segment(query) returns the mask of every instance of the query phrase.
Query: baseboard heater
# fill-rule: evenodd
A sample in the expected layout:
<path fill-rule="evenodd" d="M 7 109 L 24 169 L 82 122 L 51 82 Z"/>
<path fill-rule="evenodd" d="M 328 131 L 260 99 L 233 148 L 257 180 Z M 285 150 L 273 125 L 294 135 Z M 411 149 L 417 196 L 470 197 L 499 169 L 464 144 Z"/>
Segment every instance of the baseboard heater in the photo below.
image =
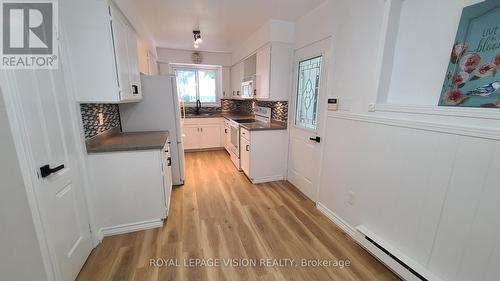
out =
<path fill-rule="evenodd" d="M 406 280 L 436 281 L 442 281 L 426 269 L 414 261 L 408 258 L 391 246 L 365 227 L 361 225 L 355 228 L 361 234 L 365 241 L 358 241 L 369 251 Z M 377 249 L 384 254 L 378 253 L 373 249 Z"/>
<path fill-rule="evenodd" d="M 411 267 L 402 261 L 391 253 L 386 249 L 380 245 L 368 236 L 365 235 L 364 238 L 374 245 L 379 249 L 389 256 L 403 267 L 419 278 L 423 281 L 428 281 L 428 279 L 427 279 L 417 272 Z"/>

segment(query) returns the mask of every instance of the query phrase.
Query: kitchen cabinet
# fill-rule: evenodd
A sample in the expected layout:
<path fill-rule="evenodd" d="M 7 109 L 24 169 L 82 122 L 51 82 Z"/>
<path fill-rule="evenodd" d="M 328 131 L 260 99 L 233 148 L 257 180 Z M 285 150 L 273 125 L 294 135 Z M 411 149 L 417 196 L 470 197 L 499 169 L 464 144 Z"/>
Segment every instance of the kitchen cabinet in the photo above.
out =
<path fill-rule="evenodd" d="M 220 148 L 224 147 L 224 128 L 222 118 L 188 118 L 184 120 L 183 129 L 183 142 L 185 150 L 200 150 L 207 149 Z"/>
<path fill-rule="evenodd" d="M 282 180 L 286 179 L 287 143 L 287 134 L 286 130 L 248 130 L 242 127 L 240 130 L 240 154 L 241 168 L 253 184 Z"/>
<path fill-rule="evenodd" d="M 223 93 L 223 97 L 230 97 L 232 96 L 231 81 L 231 68 L 229 67 L 223 67 L 222 70 L 222 81 Z"/>
<path fill-rule="evenodd" d="M 243 77 L 246 78 L 253 76 L 256 74 L 256 54 L 251 55 L 251 56 L 244 60 L 243 65 L 244 63 L 244 73 Z"/>
<path fill-rule="evenodd" d="M 244 77 L 244 63 L 243 61 L 231 67 L 231 86 L 232 90 L 231 97 L 236 98 L 242 97 L 241 96 L 241 85 L 243 81 Z"/>
<path fill-rule="evenodd" d="M 250 144 L 249 140 L 243 137 L 241 137 L 240 142 L 240 158 L 241 168 L 246 175 L 249 176 L 250 174 Z"/>
<path fill-rule="evenodd" d="M 290 44 L 273 42 L 259 49 L 256 54 L 256 61 L 257 91 L 256 98 L 260 99 L 278 101 L 288 101 L 289 99 L 291 88 L 291 76 L 293 64 L 293 49 Z"/>
<path fill-rule="evenodd" d="M 172 186 L 170 151 L 168 139 L 163 148 L 146 150 L 138 150 L 92 153 L 87 156 L 90 186 L 89 195 L 92 200 L 92 204 L 95 214 L 101 214 L 94 219 L 100 237 L 145 229 L 155 227 L 159 227 L 163 224 L 163 220 L 168 216 Z"/>
<path fill-rule="evenodd" d="M 169 142 L 168 140 L 163 149 L 162 169 L 163 175 L 163 187 L 165 194 L 164 193 L 166 212 L 166 217 L 168 217 L 170 206 L 170 201 L 173 184 L 172 177 L 172 170 L 171 166 L 172 166 L 171 154 Z"/>
<path fill-rule="evenodd" d="M 183 139 L 184 149 L 186 150 L 190 150 L 199 149 L 201 145 L 200 142 L 201 142 L 199 132 L 199 126 L 195 125 L 184 125 L 183 128 Z"/>
<path fill-rule="evenodd" d="M 136 102 L 141 100 L 142 96 L 140 78 L 137 38 L 135 31 L 121 12 L 111 1 L 94 1 L 64 0 L 60 4 L 62 19 L 65 29 L 67 49 L 70 57 L 69 63 L 75 86 L 77 101 L 91 103 L 113 103 Z"/>
<path fill-rule="evenodd" d="M 231 139 L 231 130 L 230 121 L 226 119 L 223 120 L 224 124 L 224 137 L 223 135 L 224 141 L 224 147 L 228 153 L 230 153 Z"/>

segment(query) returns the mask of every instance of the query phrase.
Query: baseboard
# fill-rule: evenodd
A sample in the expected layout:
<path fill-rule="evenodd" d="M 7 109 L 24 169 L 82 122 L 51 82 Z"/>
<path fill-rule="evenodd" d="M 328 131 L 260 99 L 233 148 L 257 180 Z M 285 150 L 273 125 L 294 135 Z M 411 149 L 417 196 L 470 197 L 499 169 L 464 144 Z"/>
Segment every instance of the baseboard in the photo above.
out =
<path fill-rule="evenodd" d="M 261 178 L 251 179 L 251 181 L 253 184 L 257 184 L 270 182 L 277 181 L 281 181 L 286 179 L 285 176 L 281 175 L 278 175 L 276 176 L 263 177 Z"/>
<path fill-rule="evenodd" d="M 101 228 L 98 232 L 98 238 L 101 242 L 104 237 L 122 234 L 150 229 L 162 227 L 163 225 L 163 220 L 159 219 L 157 220 L 146 221 L 140 222 L 127 224 L 115 226 Z"/>
<path fill-rule="evenodd" d="M 335 224 L 350 236 L 357 243 L 378 260 L 385 265 L 402 279 L 408 281 L 420 281 L 421 279 L 417 277 L 412 273 L 398 263 L 392 258 L 375 246 L 367 241 L 365 238 L 366 233 L 361 232 L 364 228 L 362 227 L 358 229 L 354 228 L 325 206 L 319 202 L 317 204 L 317 209 L 327 217 Z M 399 257 L 403 257 L 403 260 L 410 264 L 427 278 L 425 280 L 434 281 L 443 281 L 431 273 L 420 266 L 417 266 L 415 262 L 411 262 L 401 253 L 388 246 L 385 246 Z M 373 234 L 369 234 L 379 241 L 383 241 Z"/>
<path fill-rule="evenodd" d="M 354 239 L 357 240 L 358 236 L 357 233 L 358 233 L 355 228 L 351 226 L 346 222 L 329 209 L 321 203 L 319 201 L 316 206 L 318 210 L 326 216 L 339 227 L 350 236 Z"/>

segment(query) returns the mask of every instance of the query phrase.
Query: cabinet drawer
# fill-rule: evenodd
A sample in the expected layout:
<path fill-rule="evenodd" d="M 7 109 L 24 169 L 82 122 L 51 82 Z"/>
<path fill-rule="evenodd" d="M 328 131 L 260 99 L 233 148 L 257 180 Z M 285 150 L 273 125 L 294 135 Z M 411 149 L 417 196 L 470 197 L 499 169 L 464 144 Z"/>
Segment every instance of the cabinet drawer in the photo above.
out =
<path fill-rule="evenodd" d="M 250 132 L 246 129 L 245 128 L 241 128 L 240 131 L 240 136 L 248 141 L 250 141 Z"/>

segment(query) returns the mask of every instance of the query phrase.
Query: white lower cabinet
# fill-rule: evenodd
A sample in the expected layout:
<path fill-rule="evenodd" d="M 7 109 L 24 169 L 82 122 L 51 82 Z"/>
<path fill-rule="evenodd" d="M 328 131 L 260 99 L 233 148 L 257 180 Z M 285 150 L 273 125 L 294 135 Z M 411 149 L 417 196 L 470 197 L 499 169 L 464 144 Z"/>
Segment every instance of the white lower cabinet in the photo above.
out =
<path fill-rule="evenodd" d="M 246 175 L 250 177 L 250 141 L 244 138 L 241 138 L 240 141 L 241 148 L 240 157 L 241 168 Z"/>
<path fill-rule="evenodd" d="M 107 236 L 161 226 L 168 215 L 172 185 L 170 150 L 167 142 L 163 149 L 126 151 L 94 153 L 88 155 L 88 166 L 90 182 L 90 196 L 94 213 L 100 215 L 94 218 L 99 237 Z"/>
<path fill-rule="evenodd" d="M 224 124 L 224 133 L 223 137 L 224 141 L 224 147 L 228 153 L 230 153 L 231 137 L 231 132 L 230 121 L 226 119 L 223 120 Z"/>
<path fill-rule="evenodd" d="M 200 150 L 207 149 L 220 148 L 224 147 L 224 127 L 223 118 L 189 118 L 185 120 L 183 126 L 183 142 L 185 150 Z"/>
<path fill-rule="evenodd" d="M 251 131 L 241 128 L 240 133 L 240 155 L 241 167 L 243 171 L 254 184 L 282 180 L 286 179 L 287 130 L 260 130 Z"/>

